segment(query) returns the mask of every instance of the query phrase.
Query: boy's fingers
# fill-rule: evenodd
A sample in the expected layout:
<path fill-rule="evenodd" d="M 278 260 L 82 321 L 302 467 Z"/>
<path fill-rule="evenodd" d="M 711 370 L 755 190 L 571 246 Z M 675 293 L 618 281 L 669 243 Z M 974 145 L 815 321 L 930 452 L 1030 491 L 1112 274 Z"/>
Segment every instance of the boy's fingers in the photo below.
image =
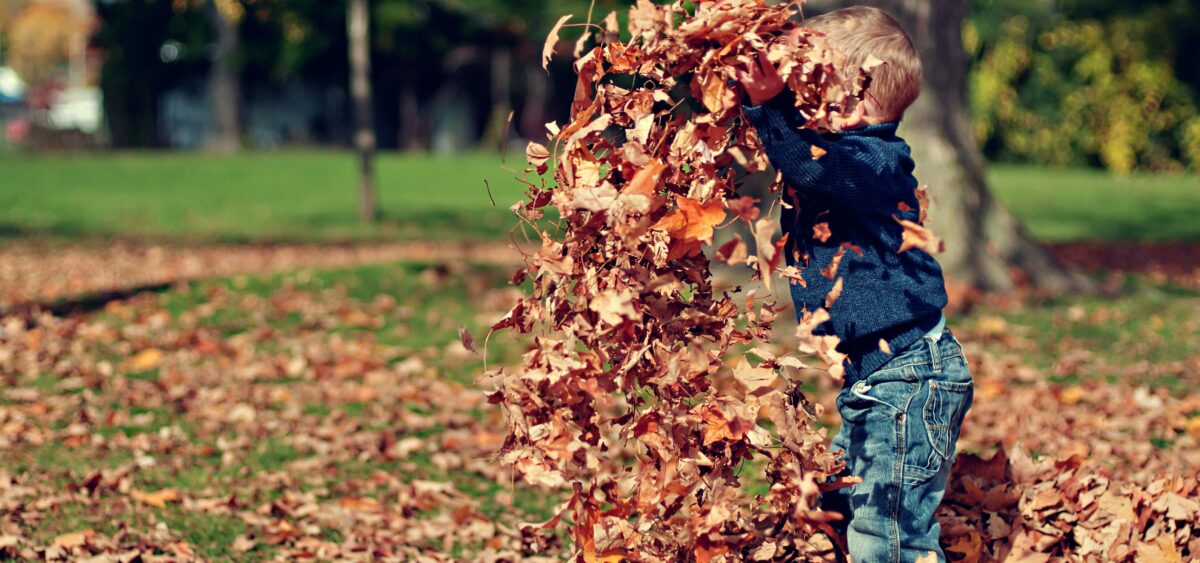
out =
<path fill-rule="evenodd" d="M 770 61 L 765 51 L 759 49 L 758 54 L 758 61 L 761 69 L 764 75 L 768 73 L 767 68 L 774 70 L 774 65 Z"/>

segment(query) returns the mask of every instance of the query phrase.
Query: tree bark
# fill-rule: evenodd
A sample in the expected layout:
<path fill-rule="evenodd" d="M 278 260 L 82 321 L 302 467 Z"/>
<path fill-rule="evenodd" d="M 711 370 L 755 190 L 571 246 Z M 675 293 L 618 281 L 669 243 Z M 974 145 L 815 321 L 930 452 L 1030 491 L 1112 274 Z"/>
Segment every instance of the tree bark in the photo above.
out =
<path fill-rule="evenodd" d="M 509 126 L 508 117 L 512 110 L 510 99 L 512 79 L 512 49 L 507 45 L 498 45 L 491 51 L 490 71 L 491 93 L 492 108 L 482 140 L 483 146 L 488 149 L 498 146 L 501 152 L 507 151 L 507 147 L 501 146 L 508 137 L 509 133 Z"/>
<path fill-rule="evenodd" d="M 373 171 L 373 157 L 376 141 L 373 126 L 370 72 L 369 17 L 367 0 L 349 0 L 347 19 L 349 46 L 351 94 L 355 118 L 354 144 L 358 155 L 360 183 L 359 188 L 360 203 L 359 210 L 360 219 L 365 222 L 374 222 L 378 216 L 378 202 L 374 184 Z"/>
<path fill-rule="evenodd" d="M 415 72 L 411 71 L 405 74 L 404 82 L 401 86 L 399 101 L 399 115 L 400 121 L 398 145 L 405 150 L 417 150 L 422 148 L 420 133 L 420 121 L 421 111 L 415 87 Z"/>
<path fill-rule="evenodd" d="M 965 92 L 968 66 L 961 36 L 968 0 L 870 0 L 864 3 L 881 8 L 897 18 L 913 39 L 921 56 L 924 69 L 923 93 L 906 114 L 899 132 L 912 146 L 918 180 L 929 188 L 933 201 L 929 213 L 933 230 L 946 241 L 947 251 L 938 257 L 947 274 L 957 282 L 988 291 L 1009 291 L 1025 280 L 1036 288 L 1054 292 L 1077 291 L 1089 288 L 1091 284 L 1087 278 L 1066 268 L 1029 236 L 1023 227 L 995 199 L 989 190 L 985 173 L 986 163 L 971 132 Z"/>
<path fill-rule="evenodd" d="M 239 36 L 238 23 L 233 15 L 222 11 L 218 4 L 219 0 L 208 0 L 205 8 L 216 36 L 216 41 L 211 53 L 208 86 L 212 117 L 212 129 L 206 143 L 210 150 L 225 154 L 237 152 L 241 147 L 240 137 L 241 129 L 240 116 L 241 86 L 239 73 L 233 58 L 239 47 L 240 40 Z"/>

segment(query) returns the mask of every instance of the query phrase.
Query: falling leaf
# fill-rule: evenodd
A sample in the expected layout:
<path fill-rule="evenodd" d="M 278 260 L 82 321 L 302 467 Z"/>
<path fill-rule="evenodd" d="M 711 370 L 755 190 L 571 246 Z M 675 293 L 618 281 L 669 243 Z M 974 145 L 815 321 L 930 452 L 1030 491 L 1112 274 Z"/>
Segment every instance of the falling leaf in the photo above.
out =
<path fill-rule="evenodd" d="M 777 380 L 777 375 L 774 369 L 751 366 L 744 356 L 739 361 L 734 371 L 734 377 L 746 390 L 749 394 L 754 394 L 765 388 L 769 387 Z"/>
<path fill-rule="evenodd" d="M 828 154 L 828 151 L 816 145 L 810 145 L 810 152 L 813 160 L 818 160 Z"/>
<path fill-rule="evenodd" d="M 589 308 L 599 314 L 601 321 L 613 326 L 621 324 L 625 320 L 634 320 L 637 316 L 637 312 L 633 305 L 633 294 L 627 291 L 619 291 L 609 290 L 600 293 L 589 303 Z"/>
<path fill-rule="evenodd" d="M 744 263 L 748 255 L 748 251 L 747 246 L 740 236 L 736 235 L 717 249 L 716 258 L 723 261 L 728 264 L 733 265 Z"/>
<path fill-rule="evenodd" d="M 543 46 L 542 55 L 542 66 L 544 70 L 548 70 L 548 65 L 559 39 L 559 33 L 563 26 L 572 16 L 570 13 L 560 18 L 551 29 Z"/>
<path fill-rule="evenodd" d="M 546 164 L 552 155 L 545 146 L 531 141 L 526 148 L 526 158 L 528 163 L 538 169 L 538 173 L 543 173 L 546 169 Z"/>
<path fill-rule="evenodd" d="M 714 227 L 724 221 L 726 214 L 723 202 L 717 198 L 702 204 L 697 201 L 687 197 L 679 196 L 676 200 L 679 207 L 664 217 L 655 224 L 654 228 L 668 231 L 673 237 L 685 242 L 699 241 L 704 242 L 710 241 L 714 231 Z"/>
<path fill-rule="evenodd" d="M 828 222 L 822 222 L 814 225 L 813 238 L 823 243 L 828 242 L 832 235 Z"/>
<path fill-rule="evenodd" d="M 833 286 L 826 296 L 825 303 L 826 309 L 831 308 L 834 303 L 838 300 L 842 293 L 843 289 L 843 282 L 844 278 L 838 277 Z"/>
<path fill-rule="evenodd" d="M 458 331 L 461 343 L 468 351 L 475 352 L 474 343 L 474 338 L 465 326 L 460 326 Z"/>
<path fill-rule="evenodd" d="M 942 241 L 934 235 L 932 231 L 912 221 L 896 218 L 895 220 L 903 227 L 902 242 L 898 253 L 902 253 L 915 248 L 932 255 L 942 252 L 944 248 Z"/>

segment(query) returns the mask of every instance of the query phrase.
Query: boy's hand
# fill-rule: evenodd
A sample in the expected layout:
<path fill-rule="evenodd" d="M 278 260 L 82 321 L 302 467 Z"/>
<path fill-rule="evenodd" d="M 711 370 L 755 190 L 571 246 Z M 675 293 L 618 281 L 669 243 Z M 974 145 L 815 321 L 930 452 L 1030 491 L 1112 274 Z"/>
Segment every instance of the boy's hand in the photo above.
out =
<path fill-rule="evenodd" d="M 737 78 L 746 92 L 752 105 L 759 105 L 772 99 L 782 92 L 785 85 L 776 68 L 769 60 L 765 51 L 758 50 L 756 59 L 746 65 L 746 70 L 737 70 Z"/>

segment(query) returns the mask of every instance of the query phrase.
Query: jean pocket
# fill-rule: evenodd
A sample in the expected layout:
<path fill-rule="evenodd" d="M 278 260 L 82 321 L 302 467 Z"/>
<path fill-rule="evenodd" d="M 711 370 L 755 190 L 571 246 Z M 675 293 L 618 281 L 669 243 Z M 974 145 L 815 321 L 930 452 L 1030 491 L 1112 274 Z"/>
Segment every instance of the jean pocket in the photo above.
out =
<path fill-rule="evenodd" d="M 843 419 L 849 421 L 863 421 L 870 415 L 881 416 L 887 419 L 894 419 L 901 413 L 906 411 L 918 388 L 918 384 L 903 377 L 881 378 L 860 381 L 850 386 L 838 399 L 838 407 Z"/>
<path fill-rule="evenodd" d="M 924 410 L 924 423 L 931 449 L 927 466 L 930 471 L 936 471 L 952 456 L 965 411 L 969 407 L 973 392 L 971 381 L 943 381 L 935 380 L 929 382 L 929 394 Z"/>

